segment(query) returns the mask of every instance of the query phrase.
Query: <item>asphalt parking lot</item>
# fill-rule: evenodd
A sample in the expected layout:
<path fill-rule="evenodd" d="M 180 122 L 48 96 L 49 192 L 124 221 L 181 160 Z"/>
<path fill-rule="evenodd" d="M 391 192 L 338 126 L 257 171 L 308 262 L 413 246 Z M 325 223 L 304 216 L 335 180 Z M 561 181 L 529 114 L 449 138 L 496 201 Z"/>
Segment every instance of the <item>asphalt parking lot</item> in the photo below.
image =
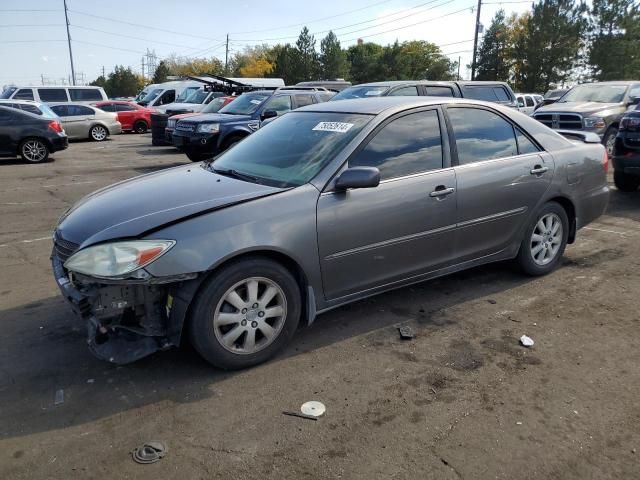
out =
<path fill-rule="evenodd" d="M 638 347 L 640 275 L 640 194 L 621 194 L 613 186 L 609 213 L 579 233 L 577 243 L 568 247 L 562 268 L 544 278 L 525 278 L 509 264 L 492 265 L 395 291 L 327 313 L 299 332 L 292 345 L 274 361 L 246 371 L 228 373 L 212 369 L 188 347 L 154 355 L 129 366 L 115 367 L 93 358 L 85 346 L 85 330 L 62 300 L 50 271 L 51 232 L 59 216 L 79 198 L 97 189 L 135 175 L 190 162 L 171 148 L 151 147 L 149 135 L 122 135 L 104 143 L 76 142 L 45 165 L 26 165 L 16 160 L 0 160 L 0 328 L 0 479 L 136 478 L 341 479 L 486 479 L 603 479 L 640 478 L 640 351 Z M 169 452 L 157 465 L 138 465 L 131 460 L 130 450 L 149 439 L 167 442 Z M 306 400 L 321 400 L 328 412 L 316 422 L 282 415 L 282 410 L 296 410 Z M 399 340 L 396 327 L 409 324 L 418 335 L 412 341 Z M 530 350 L 517 345 L 519 336 L 527 334 L 537 343 Z M 58 390 L 63 390 L 63 401 L 55 403 Z"/>

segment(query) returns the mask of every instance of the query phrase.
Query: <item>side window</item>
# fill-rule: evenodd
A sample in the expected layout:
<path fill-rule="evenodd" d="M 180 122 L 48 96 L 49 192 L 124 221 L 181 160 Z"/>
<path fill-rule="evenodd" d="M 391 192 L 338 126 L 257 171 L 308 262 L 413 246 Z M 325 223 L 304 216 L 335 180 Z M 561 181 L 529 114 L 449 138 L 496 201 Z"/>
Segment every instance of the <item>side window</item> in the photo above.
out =
<path fill-rule="evenodd" d="M 136 109 L 133 107 L 129 105 L 121 104 L 117 104 L 116 107 L 116 111 L 119 112 L 135 111 Z"/>
<path fill-rule="evenodd" d="M 406 87 L 399 88 L 397 89 L 392 91 L 389 95 L 390 96 L 418 96 L 418 91 L 416 86 L 408 86 Z"/>
<path fill-rule="evenodd" d="M 640 97 L 640 84 L 635 84 L 637 85 L 634 85 L 630 88 L 628 96 L 631 97 Z M 18 97 L 13 97 L 16 98 Z"/>
<path fill-rule="evenodd" d="M 37 90 L 41 101 L 46 102 L 66 102 L 68 101 L 66 89 L 62 88 L 43 88 Z"/>
<path fill-rule="evenodd" d="M 94 115 L 94 111 L 91 109 L 87 107 L 80 105 L 68 105 L 67 107 L 68 111 L 67 116 L 83 116 Z"/>
<path fill-rule="evenodd" d="M 531 107 L 535 106 L 535 102 L 534 101 L 531 97 L 532 96 L 527 96 L 525 97 L 526 101 L 526 105 L 527 107 Z"/>
<path fill-rule="evenodd" d="M 38 115 L 42 115 L 42 113 L 39 108 L 35 105 L 31 104 L 20 104 L 19 107 L 20 108 L 24 111 Z"/>
<path fill-rule="evenodd" d="M 523 97 L 519 96 L 518 95 L 517 100 L 518 107 L 525 107 L 525 103 Z"/>
<path fill-rule="evenodd" d="M 458 163 L 462 165 L 487 160 L 508 157 L 517 155 L 518 151 L 513 128 L 511 124 L 498 115 L 490 111 L 476 108 L 466 108 L 454 107 L 447 110 L 450 118 L 453 132 L 455 137 L 458 155 Z"/>
<path fill-rule="evenodd" d="M 165 105 L 174 102 L 175 98 L 175 90 L 167 90 L 162 96 L 159 103 L 161 105 Z"/>
<path fill-rule="evenodd" d="M 453 97 L 453 91 L 450 87 L 430 86 L 426 86 L 426 95 L 431 96 Z"/>
<path fill-rule="evenodd" d="M 314 100 L 312 95 L 295 95 L 295 101 L 297 105 L 297 107 L 301 107 L 314 104 Z"/>
<path fill-rule="evenodd" d="M 511 99 L 510 95 L 508 95 L 506 91 L 503 87 L 497 86 L 498 87 L 493 87 L 493 89 L 494 93 L 498 100 L 499 101 L 511 101 Z"/>
<path fill-rule="evenodd" d="M 517 128 L 515 128 L 515 132 L 517 141 L 518 149 L 518 153 L 522 155 L 525 154 L 535 153 L 540 151 L 538 147 L 534 144 Z"/>
<path fill-rule="evenodd" d="M 103 100 L 102 96 L 99 90 L 94 88 L 69 88 L 69 94 L 72 101 L 98 101 Z"/>
<path fill-rule="evenodd" d="M 288 95 L 279 96 L 273 97 L 265 107 L 264 111 L 271 110 L 276 111 L 278 115 L 285 113 L 291 110 L 291 97 Z"/>
<path fill-rule="evenodd" d="M 399 177 L 442 168 L 443 160 L 440 125 L 437 111 L 430 110 L 403 116 L 392 121 L 379 130 L 371 141 L 349 161 L 349 166 L 365 166 L 379 168 L 382 180 Z"/>
<path fill-rule="evenodd" d="M 33 90 L 29 88 L 30 89 L 20 89 L 13 97 L 14 99 L 19 100 L 34 100 L 33 91 Z"/>
<path fill-rule="evenodd" d="M 465 86 L 464 89 L 465 97 L 478 100 L 482 100 L 486 101 L 495 102 L 497 99 L 492 87 L 484 86 Z"/>
<path fill-rule="evenodd" d="M 116 105 L 114 104 L 107 104 L 96 107 L 104 111 L 109 112 L 115 112 L 116 110 Z"/>
<path fill-rule="evenodd" d="M 56 106 L 51 106 L 51 108 L 54 112 L 54 113 L 60 117 L 64 117 L 68 116 L 68 112 L 67 107 L 66 105 L 54 105 Z"/>

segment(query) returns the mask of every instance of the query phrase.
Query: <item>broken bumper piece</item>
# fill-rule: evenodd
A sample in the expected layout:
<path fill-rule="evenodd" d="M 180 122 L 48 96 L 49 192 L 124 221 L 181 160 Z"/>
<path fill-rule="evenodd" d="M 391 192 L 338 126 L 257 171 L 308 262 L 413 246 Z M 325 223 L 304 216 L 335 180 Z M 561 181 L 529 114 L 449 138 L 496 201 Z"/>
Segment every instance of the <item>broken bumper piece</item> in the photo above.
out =
<path fill-rule="evenodd" d="M 185 292 L 194 292 L 193 284 L 196 274 L 160 279 L 111 281 L 70 274 L 66 272 L 60 259 L 53 254 L 52 259 L 53 271 L 60 290 L 76 314 L 87 323 L 89 349 L 98 358 L 119 365 L 130 363 L 156 352 L 179 345 L 182 328 L 190 298 L 185 298 Z"/>

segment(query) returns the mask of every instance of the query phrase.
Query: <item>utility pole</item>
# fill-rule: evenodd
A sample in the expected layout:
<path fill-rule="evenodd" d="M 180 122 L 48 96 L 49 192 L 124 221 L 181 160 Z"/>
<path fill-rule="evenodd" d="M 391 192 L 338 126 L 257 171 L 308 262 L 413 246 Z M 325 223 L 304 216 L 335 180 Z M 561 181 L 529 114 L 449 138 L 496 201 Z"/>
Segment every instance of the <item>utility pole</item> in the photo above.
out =
<path fill-rule="evenodd" d="M 228 63 L 229 43 L 229 34 L 227 34 L 226 37 L 226 42 L 225 61 L 225 75 L 228 75 Z"/>
<path fill-rule="evenodd" d="M 105 78 L 106 78 L 105 75 L 105 68 L 103 64 L 102 69 L 102 77 Z"/>
<path fill-rule="evenodd" d="M 145 66 L 144 57 L 143 55 L 141 62 L 141 70 L 143 79 L 146 79 L 145 74 Z"/>
<path fill-rule="evenodd" d="M 457 80 L 460 81 L 460 70 L 461 58 L 460 55 L 458 59 L 457 74 Z"/>
<path fill-rule="evenodd" d="M 66 0 L 63 0 L 65 13 L 66 24 L 66 28 L 68 40 L 68 45 L 70 58 L 71 70 L 73 85 L 76 85 L 75 76 L 73 57 L 72 51 L 70 34 L 69 27 L 68 10 Z"/>
<path fill-rule="evenodd" d="M 473 51 L 473 56 L 471 72 L 471 81 L 475 80 L 477 47 L 480 22 L 480 16 L 481 10 L 482 0 L 478 0 L 476 19 L 475 26 L 474 44 Z"/>
<path fill-rule="evenodd" d="M 41 84 L 44 85 L 45 85 L 44 80 L 44 76 L 45 75 L 41 74 Z"/>

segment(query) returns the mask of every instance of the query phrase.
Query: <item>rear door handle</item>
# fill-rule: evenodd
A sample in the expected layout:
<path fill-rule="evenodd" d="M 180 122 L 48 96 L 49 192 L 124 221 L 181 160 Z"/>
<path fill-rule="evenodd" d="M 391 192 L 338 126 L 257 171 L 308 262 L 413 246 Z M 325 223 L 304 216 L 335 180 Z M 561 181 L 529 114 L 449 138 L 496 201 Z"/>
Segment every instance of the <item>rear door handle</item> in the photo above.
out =
<path fill-rule="evenodd" d="M 435 187 L 437 188 L 428 195 L 431 197 L 443 197 L 451 194 L 455 192 L 455 188 L 451 187 L 448 188 L 442 185 L 437 187 Z"/>
<path fill-rule="evenodd" d="M 530 169 L 530 174 L 535 175 L 539 175 L 544 173 L 548 171 L 548 167 L 540 166 L 541 165 L 536 165 L 531 171 Z"/>

